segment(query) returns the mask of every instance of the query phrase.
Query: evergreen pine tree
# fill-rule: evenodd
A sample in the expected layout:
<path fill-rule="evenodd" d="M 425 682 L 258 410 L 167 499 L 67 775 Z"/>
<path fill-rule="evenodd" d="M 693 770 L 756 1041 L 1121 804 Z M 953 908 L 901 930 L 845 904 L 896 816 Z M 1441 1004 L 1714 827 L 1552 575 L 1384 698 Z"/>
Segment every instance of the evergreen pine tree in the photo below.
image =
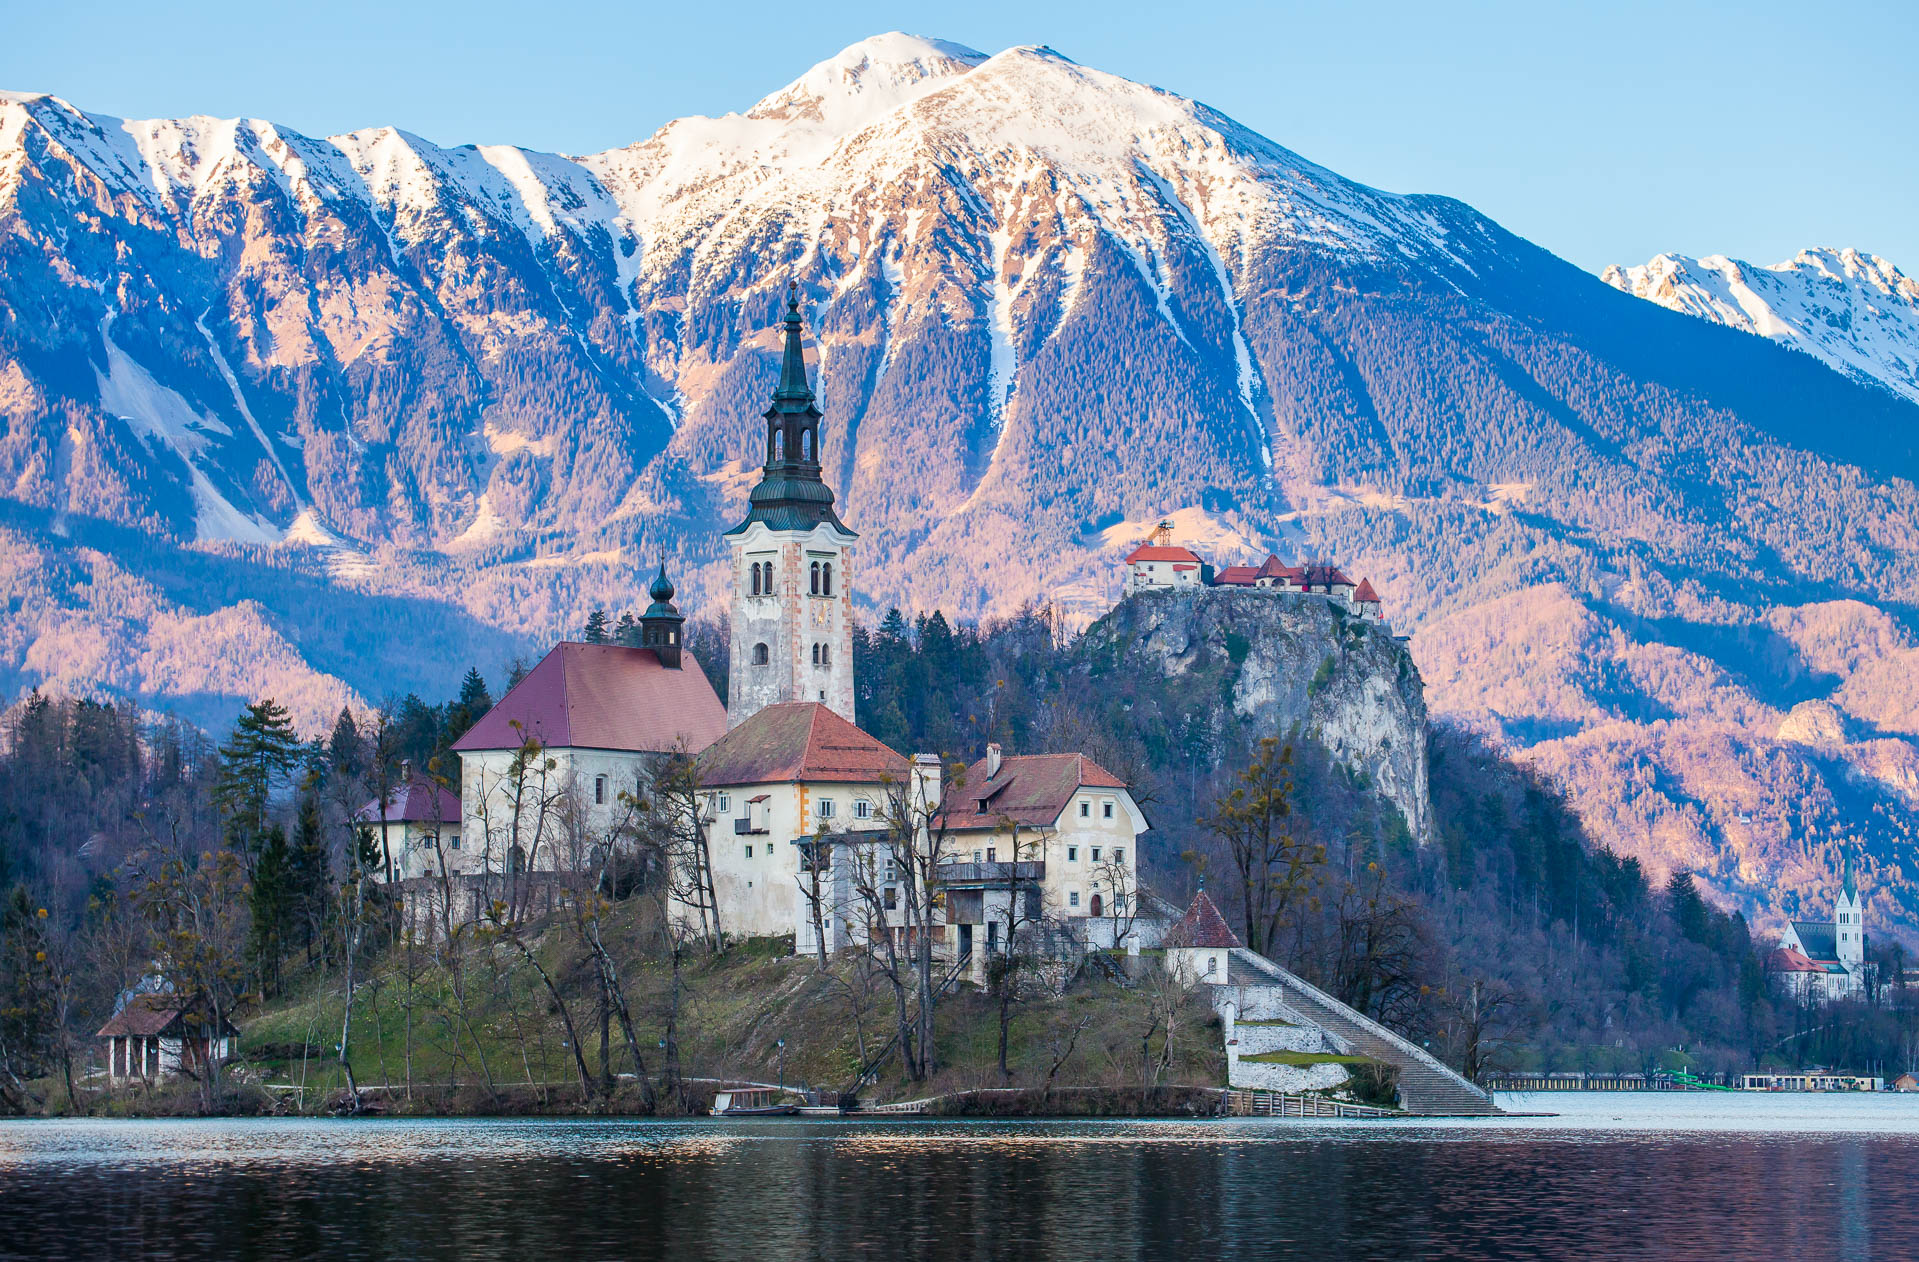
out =
<path fill-rule="evenodd" d="M 493 703 L 486 682 L 476 666 L 469 668 L 462 682 L 458 700 L 460 706 L 465 708 L 471 718 L 476 719 L 492 707 Z"/>
<path fill-rule="evenodd" d="M 614 641 L 622 646 L 631 647 L 641 647 L 641 625 L 629 610 L 622 614 L 614 630 Z"/>
<path fill-rule="evenodd" d="M 274 788 L 298 766 L 305 752 L 286 710 L 270 698 L 247 705 L 227 742 L 219 748 L 220 769 L 213 797 L 223 816 L 228 843 L 241 853 L 251 874 L 254 861 L 267 829 L 268 808 Z"/>
<path fill-rule="evenodd" d="M 603 610 L 596 609 L 588 616 L 583 633 L 584 642 L 591 644 L 604 644 L 608 642 L 608 619 Z"/>
<path fill-rule="evenodd" d="M 297 934 L 310 962 L 323 928 L 326 908 L 331 895 L 331 877 L 318 796 L 310 790 L 300 797 L 295 820 L 295 830 L 289 853 L 293 902 L 288 942 Z"/>
<path fill-rule="evenodd" d="M 330 735 L 327 746 L 327 761 L 330 774 L 349 777 L 359 774 L 364 760 L 360 736 L 350 709 L 343 706 Z"/>
<path fill-rule="evenodd" d="M 294 861 L 283 829 L 277 823 L 265 830 L 261 838 L 250 891 L 251 947 L 263 990 L 278 991 L 287 931 L 295 916 L 297 896 L 295 885 Z"/>

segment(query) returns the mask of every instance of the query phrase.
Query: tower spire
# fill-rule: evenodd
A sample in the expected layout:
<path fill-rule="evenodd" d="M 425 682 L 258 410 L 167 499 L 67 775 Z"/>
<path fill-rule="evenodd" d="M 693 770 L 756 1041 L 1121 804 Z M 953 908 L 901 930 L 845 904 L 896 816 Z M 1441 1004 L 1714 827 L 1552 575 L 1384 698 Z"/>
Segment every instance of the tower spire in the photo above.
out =
<path fill-rule="evenodd" d="M 834 510 L 835 495 L 822 478 L 820 424 L 823 418 L 805 368 L 803 327 L 797 282 L 789 281 L 783 328 L 783 349 L 780 378 L 766 413 L 766 447 L 762 478 L 749 494 L 749 512 L 745 521 L 727 533 L 737 535 L 757 520 L 773 530 L 805 530 L 826 523 L 851 536 Z"/>
<path fill-rule="evenodd" d="M 676 590 L 666 574 L 665 556 L 662 550 L 658 573 L 648 588 L 652 602 L 641 617 L 641 647 L 652 650 L 662 665 L 670 669 L 680 669 L 681 663 L 683 617 L 672 602 Z"/>
<path fill-rule="evenodd" d="M 1858 897 L 1856 887 L 1852 850 L 1849 846 L 1844 853 L 1842 872 L 1842 892 L 1847 901 L 1858 902 Z"/>

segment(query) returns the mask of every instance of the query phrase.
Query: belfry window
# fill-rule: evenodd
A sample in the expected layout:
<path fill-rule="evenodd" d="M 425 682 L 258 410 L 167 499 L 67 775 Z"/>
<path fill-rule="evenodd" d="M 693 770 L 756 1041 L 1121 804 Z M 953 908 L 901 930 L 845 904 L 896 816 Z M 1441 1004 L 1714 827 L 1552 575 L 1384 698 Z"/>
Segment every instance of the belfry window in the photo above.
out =
<path fill-rule="evenodd" d="M 772 436 L 771 448 L 773 461 L 777 462 L 785 459 L 785 435 L 783 430 L 775 430 Z"/>
<path fill-rule="evenodd" d="M 769 663 L 769 653 L 768 646 L 763 642 L 755 644 L 752 651 L 752 665 L 765 665 Z"/>
<path fill-rule="evenodd" d="M 810 591 L 812 595 L 821 595 L 821 564 L 816 561 L 811 564 L 810 571 Z"/>
<path fill-rule="evenodd" d="M 820 567 L 821 573 L 820 594 L 830 596 L 832 592 L 832 567 L 830 562 L 823 562 Z"/>
<path fill-rule="evenodd" d="M 813 431 L 809 428 L 801 432 L 800 446 L 801 450 L 801 459 L 811 461 L 814 457 L 813 446 L 814 438 Z"/>
<path fill-rule="evenodd" d="M 762 594 L 761 583 L 761 572 L 759 563 L 755 562 L 750 565 L 750 585 L 749 594 L 756 596 Z"/>

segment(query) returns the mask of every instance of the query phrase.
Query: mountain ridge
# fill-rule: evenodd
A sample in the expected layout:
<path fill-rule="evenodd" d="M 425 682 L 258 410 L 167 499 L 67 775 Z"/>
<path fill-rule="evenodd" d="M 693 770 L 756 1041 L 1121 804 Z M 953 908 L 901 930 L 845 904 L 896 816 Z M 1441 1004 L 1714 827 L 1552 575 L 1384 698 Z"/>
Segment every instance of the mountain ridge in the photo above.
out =
<path fill-rule="evenodd" d="M 1623 294 L 1448 197 L 1383 192 L 1346 180 L 1198 103 L 1030 48 L 994 55 L 896 34 L 855 45 L 735 115 L 675 120 L 634 145 L 576 159 L 498 145 L 444 149 L 392 127 L 318 141 L 262 121 L 107 121 L 46 97 L 0 96 L 0 487 L 28 513 L 0 522 L 15 559 L 0 577 L 20 624 L 0 647 L 0 683 L 99 687 L 200 710 L 287 677 L 312 728 L 342 696 L 372 698 L 465 668 L 421 641 L 411 662 L 316 626 L 316 595 L 330 583 L 356 611 L 500 657 L 578 626 L 588 608 L 631 603 L 663 550 L 694 616 L 719 608 L 729 587 L 717 532 L 742 512 L 789 279 L 805 303 L 827 474 L 862 541 L 855 586 L 868 613 L 893 605 L 978 617 L 1045 600 L 1081 623 L 1111 606 L 1124 544 L 1171 514 L 1219 561 L 1333 555 L 1374 581 L 1432 683 L 1435 717 L 1481 726 L 1565 780 L 1596 832 L 1660 869 L 1683 855 L 1710 888 L 1739 901 L 1819 896 L 1808 854 L 1836 872 L 1838 847 L 1861 849 L 1898 914 L 1914 796 L 1903 762 L 1919 724 L 1903 693 L 1850 682 L 1897 677 L 1919 624 L 1919 409 L 1773 343 Z M 250 660 L 187 687 L 177 677 L 179 629 L 253 599 Z M 1837 752 L 1778 737 L 1786 715 L 1807 700 L 1831 701 L 1852 741 Z M 102 569 L 165 580 L 131 618 L 77 576 Z M 1732 792 L 1762 765 L 1812 805 L 1797 816 Z M 1730 829 L 1739 814 L 1771 820 L 1763 837 Z M 213 556 L 236 590 L 196 580 Z M 322 585 L 281 598 L 288 574 Z"/>

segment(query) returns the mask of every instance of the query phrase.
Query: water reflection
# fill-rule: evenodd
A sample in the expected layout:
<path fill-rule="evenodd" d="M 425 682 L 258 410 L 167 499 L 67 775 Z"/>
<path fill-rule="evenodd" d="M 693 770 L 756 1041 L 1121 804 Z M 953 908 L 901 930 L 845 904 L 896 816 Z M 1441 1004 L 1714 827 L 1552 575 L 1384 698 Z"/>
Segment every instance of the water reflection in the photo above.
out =
<path fill-rule="evenodd" d="M 100 1122 L 0 1124 L 0 1256 L 489 1257 L 536 1251 L 583 1258 L 1268 1258 L 1310 1251 L 1324 1257 L 1893 1257 L 1919 1254 L 1919 1215 L 1907 1208 L 1919 1165 L 1910 1109 L 1793 1112 L 1793 1106 L 1684 1105 L 1559 1099 L 1561 1119 L 1513 1119 L 1492 1125 L 1223 1122 L 942 1123 L 938 1122 Z"/>

